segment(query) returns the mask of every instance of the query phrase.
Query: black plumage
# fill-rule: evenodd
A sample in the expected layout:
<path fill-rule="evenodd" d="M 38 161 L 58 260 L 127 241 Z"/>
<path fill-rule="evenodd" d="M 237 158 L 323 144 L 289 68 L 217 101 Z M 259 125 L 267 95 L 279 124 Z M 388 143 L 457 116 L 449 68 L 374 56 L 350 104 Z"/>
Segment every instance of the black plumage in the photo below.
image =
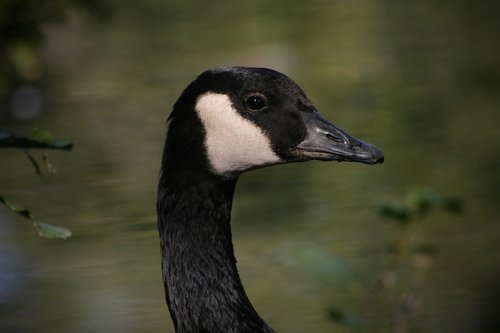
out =
<path fill-rule="evenodd" d="M 177 101 L 169 118 L 169 127 L 163 155 L 158 192 L 157 208 L 162 260 L 162 270 L 168 306 L 177 333 L 193 333 L 198 332 L 217 333 L 274 332 L 260 317 L 251 304 L 243 288 L 236 266 L 231 237 L 230 217 L 234 190 L 239 176 L 243 171 L 274 164 L 316 159 L 329 160 L 350 160 L 373 164 L 383 162 L 382 152 L 373 146 L 351 137 L 322 118 L 301 89 L 285 75 L 268 69 L 233 67 L 206 71 L 187 87 Z M 205 126 L 196 109 L 199 98 L 207 93 L 228 96 L 233 110 L 268 138 L 271 150 L 278 157 L 273 162 L 251 165 L 244 170 L 215 171 L 206 143 L 206 137 L 212 129 Z"/>

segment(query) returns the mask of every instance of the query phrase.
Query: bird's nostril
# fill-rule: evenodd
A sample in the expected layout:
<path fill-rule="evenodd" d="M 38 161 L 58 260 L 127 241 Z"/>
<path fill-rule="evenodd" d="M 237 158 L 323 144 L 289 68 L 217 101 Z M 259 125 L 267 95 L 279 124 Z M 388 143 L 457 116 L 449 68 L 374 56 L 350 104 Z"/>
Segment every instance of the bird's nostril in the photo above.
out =
<path fill-rule="evenodd" d="M 361 146 L 359 145 L 354 145 L 350 147 L 351 150 L 355 152 L 359 152 L 361 150 Z"/>
<path fill-rule="evenodd" d="M 338 143 L 345 143 L 344 139 L 340 138 L 342 137 L 335 136 L 329 133 L 326 133 L 326 136 L 329 140 L 334 141 Z"/>

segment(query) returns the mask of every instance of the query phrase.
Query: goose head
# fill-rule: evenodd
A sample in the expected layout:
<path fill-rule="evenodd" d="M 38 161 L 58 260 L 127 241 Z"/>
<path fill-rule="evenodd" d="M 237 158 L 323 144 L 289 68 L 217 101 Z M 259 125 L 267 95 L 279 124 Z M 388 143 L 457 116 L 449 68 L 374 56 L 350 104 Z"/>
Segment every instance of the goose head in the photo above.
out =
<path fill-rule="evenodd" d="M 168 151 L 175 151 L 176 156 L 183 156 L 182 160 L 201 170 L 206 169 L 215 174 L 224 177 L 236 177 L 244 171 L 276 164 L 313 160 L 334 161 L 349 161 L 371 164 L 382 163 L 384 159 L 383 152 L 375 146 L 353 137 L 322 117 L 300 87 L 284 74 L 264 68 L 230 67 L 209 70 L 204 72 L 186 88 L 176 103 L 169 119 L 169 129 L 165 151 L 168 159 Z"/>
<path fill-rule="evenodd" d="M 175 104 L 168 123 L 168 130 L 161 168 L 157 206 L 162 262 L 162 270 L 167 302 L 177 333 L 196 332 L 274 332 L 257 313 L 248 299 L 238 275 L 231 239 L 230 222 L 232 199 L 238 176 L 248 170 L 278 164 L 313 160 L 362 162 L 370 164 L 383 163 L 383 153 L 377 147 L 352 137 L 322 117 L 300 87 L 283 74 L 264 68 L 231 67 L 208 70 L 188 85 Z"/>

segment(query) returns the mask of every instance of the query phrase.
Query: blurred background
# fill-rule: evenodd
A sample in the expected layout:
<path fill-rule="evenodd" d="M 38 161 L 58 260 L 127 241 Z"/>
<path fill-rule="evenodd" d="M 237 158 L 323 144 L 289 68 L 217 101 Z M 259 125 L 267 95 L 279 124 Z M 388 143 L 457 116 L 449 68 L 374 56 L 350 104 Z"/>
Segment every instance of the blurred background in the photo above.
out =
<path fill-rule="evenodd" d="M 284 72 L 300 85 L 323 115 L 351 134 L 382 147 L 387 158 L 384 165 L 314 162 L 263 169 L 243 175 L 236 190 L 233 214 L 233 239 L 241 277 L 253 304 L 264 319 L 279 332 L 498 332 L 500 308 L 500 179 L 498 169 L 500 158 L 500 2 L 491 0 L 471 0 L 402 2 L 393 0 L 357 1 L 254 1 L 250 2 L 129 0 L 78 1 L 6 0 L 0 1 L 0 131 L 29 136 L 33 128 L 41 128 L 76 144 L 72 152 L 47 151 L 56 174 L 37 175 L 22 149 L 0 149 L 0 194 L 30 209 L 39 221 L 70 228 L 74 235 L 65 241 L 41 239 L 27 221 L 0 205 L 0 332 L 174 332 L 165 302 L 161 278 L 155 208 L 157 177 L 168 115 L 175 100 L 188 83 L 206 68 L 231 65 L 264 66 Z M 41 151 L 31 150 L 33 157 L 40 158 Z"/>

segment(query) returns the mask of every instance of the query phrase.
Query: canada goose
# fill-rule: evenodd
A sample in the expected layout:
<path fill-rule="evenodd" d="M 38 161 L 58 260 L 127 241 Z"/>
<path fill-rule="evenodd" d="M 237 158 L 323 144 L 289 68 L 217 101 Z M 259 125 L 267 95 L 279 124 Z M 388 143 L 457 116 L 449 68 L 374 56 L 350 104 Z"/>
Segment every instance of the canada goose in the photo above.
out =
<path fill-rule="evenodd" d="M 355 161 L 370 164 L 383 163 L 383 152 L 378 148 L 353 137 L 333 125 L 320 115 L 300 87 L 285 75 L 269 69 L 261 68 L 230 67 L 206 70 L 185 89 L 175 104 L 168 121 L 168 131 L 163 155 L 159 181 L 157 207 L 163 277 L 167 303 L 177 333 L 274 332 L 257 313 L 249 301 L 238 275 L 231 237 L 230 219 L 233 194 L 239 175 L 248 170 L 277 164 L 311 160 Z"/>

